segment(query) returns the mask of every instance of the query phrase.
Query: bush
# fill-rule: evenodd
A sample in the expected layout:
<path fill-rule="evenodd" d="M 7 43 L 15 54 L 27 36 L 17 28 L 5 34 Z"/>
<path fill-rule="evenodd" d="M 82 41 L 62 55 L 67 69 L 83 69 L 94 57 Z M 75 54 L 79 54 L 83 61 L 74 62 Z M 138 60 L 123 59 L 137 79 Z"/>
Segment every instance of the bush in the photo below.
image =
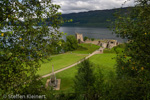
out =
<path fill-rule="evenodd" d="M 85 41 L 89 38 L 85 36 L 84 38 L 84 42 Z"/>
<path fill-rule="evenodd" d="M 150 89 L 149 86 L 150 86 L 149 83 L 145 83 L 140 80 L 139 80 L 136 78 L 125 78 L 121 79 L 116 79 L 112 81 L 113 84 L 105 86 L 106 89 L 105 94 L 104 96 L 105 100 L 148 100 L 150 99 L 149 90 Z"/>
<path fill-rule="evenodd" d="M 78 45 L 78 43 L 75 37 L 76 36 L 70 35 L 68 36 L 67 37 L 67 38 L 64 49 L 66 51 L 72 51 L 77 49 Z"/>
<path fill-rule="evenodd" d="M 92 38 L 90 39 L 93 41 L 96 39 Z"/>

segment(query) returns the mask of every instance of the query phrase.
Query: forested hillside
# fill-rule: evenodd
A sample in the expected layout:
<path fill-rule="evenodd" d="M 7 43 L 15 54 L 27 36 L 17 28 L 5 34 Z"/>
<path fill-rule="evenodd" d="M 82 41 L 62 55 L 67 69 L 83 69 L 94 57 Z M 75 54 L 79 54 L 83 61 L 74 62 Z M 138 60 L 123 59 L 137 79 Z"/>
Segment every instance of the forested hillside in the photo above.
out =
<path fill-rule="evenodd" d="M 115 19 L 114 15 L 116 11 L 120 11 L 123 14 L 125 14 L 129 11 L 127 10 L 131 8 L 129 7 L 127 8 L 120 8 L 108 10 L 98 10 L 85 12 L 75 13 L 66 14 L 62 14 L 63 19 L 66 20 L 72 19 L 74 21 L 70 22 L 66 22 L 62 25 L 65 26 L 78 26 L 82 27 L 80 26 L 93 27 L 107 27 L 112 23 L 109 21 L 114 21 Z"/>

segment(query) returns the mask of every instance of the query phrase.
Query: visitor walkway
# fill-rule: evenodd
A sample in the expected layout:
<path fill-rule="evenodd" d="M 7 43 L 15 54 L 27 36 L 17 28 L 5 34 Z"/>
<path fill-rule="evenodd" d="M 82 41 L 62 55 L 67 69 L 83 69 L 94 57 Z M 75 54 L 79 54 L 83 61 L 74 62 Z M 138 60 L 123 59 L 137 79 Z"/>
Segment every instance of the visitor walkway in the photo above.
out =
<path fill-rule="evenodd" d="M 61 69 L 54 72 L 55 74 L 65 70 L 74 66 L 81 63 L 82 62 L 86 59 L 87 59 L 96 54 L 102 54 L 103 52 L 103 48 L 101 46 L 101 48 L 88 55 L 88 56 L 81 60 L 67 67 Z M 41 79 L 49 76 L 53 73 L 51 73 L 40 77 L 39 79 Z M 101 51 L 102 49 L 102 53 Z"/>

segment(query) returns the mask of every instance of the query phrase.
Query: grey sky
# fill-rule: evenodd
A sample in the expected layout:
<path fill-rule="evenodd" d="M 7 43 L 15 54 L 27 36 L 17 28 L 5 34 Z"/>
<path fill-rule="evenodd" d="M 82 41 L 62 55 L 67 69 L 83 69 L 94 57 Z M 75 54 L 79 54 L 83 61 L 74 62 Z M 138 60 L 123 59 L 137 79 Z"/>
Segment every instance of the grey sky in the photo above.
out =
<path fill-rule="evenodd" d="M 133 6 L 134 4 L 134 0 L 52 0 L 53 3 L 58 4 L 62 7 L 61 8 L 59 11 L 63 13 L 69 13 L 76 12 L 80 12 L 92 10 L 97 10 L 110 9 L 122 7 L 122 3 L 123 5 L 125 1 L 127 1 L 123 7 L 129 6 Z"/>

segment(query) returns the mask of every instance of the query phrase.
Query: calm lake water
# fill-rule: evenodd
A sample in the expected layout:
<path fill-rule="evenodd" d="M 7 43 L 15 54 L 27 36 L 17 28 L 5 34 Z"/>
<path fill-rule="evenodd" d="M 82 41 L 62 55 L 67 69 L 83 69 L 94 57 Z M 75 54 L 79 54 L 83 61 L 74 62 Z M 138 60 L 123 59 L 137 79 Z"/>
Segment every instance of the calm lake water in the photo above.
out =
<path fill-rule="evenodd" d="M 61 32 L 67 33 L 67 35 L 75 35 L 75 33 L 79 33 L 83 34 L 83 37 L 86 36 L 90 38 L 101 39 L 114 39 L 119 41 L 120 42 L 124 42 L 127 40 L 123 39 L 122 39 L 118 37 L 116 37 L 116 34 L 112 34 L 112 30 L 111 32 L 108 28 L 99 28 L 95 27 L 97 28 L 85 27 L 60 27 L 59 31 L 60 29 L 60 33 Z M 63 36 L 63 39 L 66 40 L 66 36 Z"/>
<path fill-rule="evenodd" d="M 79 33 L 83 34 L 83 38 L 84 37 L 86 36 L 90 38 L 101 39 L 110 39 L 119 40 L 117 41 L 122 43 L 127 41 L 127 39 L 122 39 L 118 37 L 116 37 L 116 34 L 112 34 L 112 31 L 107 28 L 100 28 L 94 27 L 96 28 L 90 27 L 60 27 L 59 31 L 60 29 L 60 33 L 61 32 L 67 33 L 67 35 L 75 35 L 75 33 Z M 62 38 L 62 39 L 66 40 L 66 36 L 65 34 Z M 7 30 L 2 30 L 4 32 Z"/>

